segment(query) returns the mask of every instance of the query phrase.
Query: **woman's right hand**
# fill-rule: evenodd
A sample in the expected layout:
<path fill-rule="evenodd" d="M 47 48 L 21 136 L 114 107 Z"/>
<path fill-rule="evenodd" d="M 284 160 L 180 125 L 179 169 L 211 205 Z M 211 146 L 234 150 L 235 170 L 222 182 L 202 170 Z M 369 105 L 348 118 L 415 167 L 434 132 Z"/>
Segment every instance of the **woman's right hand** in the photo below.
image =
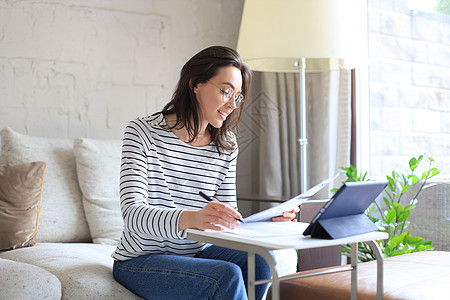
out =
<path fill-rule="evenodd" d="M 229 206 L 225 204 L 215 201 L 211 201 L 202 209 L 198 211 L 186 210 L 181 214 L 179 222 L 179 230 L 183 230 L 189 228 L 193 228 L 203 230 L 208 229 L 221 231 L 225 228 L 234 229 L 234 227 L 239 225 L 238 219 L 242 218 L 241 214 Z"/>

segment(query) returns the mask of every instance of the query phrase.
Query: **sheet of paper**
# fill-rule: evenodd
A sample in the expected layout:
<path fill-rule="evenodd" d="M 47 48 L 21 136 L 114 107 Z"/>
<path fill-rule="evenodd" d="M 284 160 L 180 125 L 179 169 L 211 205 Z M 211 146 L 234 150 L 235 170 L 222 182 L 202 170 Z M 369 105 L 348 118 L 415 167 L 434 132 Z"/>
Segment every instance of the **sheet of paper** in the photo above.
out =
<path fill-rule="evenodd" d="M 318 184 L 305 192 L 297 196 L 278 205 L 262 211 L 254 214 L 243 219 L 245 223 L 270 221 L 273 217 L 282 215 L 284 211 L 285 212 L 290 211 L 294 209 L 299 206 L 309 198 L 315 194 L 331 182 L 338 177 L 339 173 L 332 178 L 327 179 Z"/>
<path fill-rule="evenodd" d="M 246 237 L 264 237 L 285 236 L 302 235 L 304 228 L 302 224 L 295 222 L 269 222 L 253 222 L 241 224 L 240 226 L 236 226 L 234 230 L 225 229 L 227 230 L 224 230 L 228 233 Z"/>

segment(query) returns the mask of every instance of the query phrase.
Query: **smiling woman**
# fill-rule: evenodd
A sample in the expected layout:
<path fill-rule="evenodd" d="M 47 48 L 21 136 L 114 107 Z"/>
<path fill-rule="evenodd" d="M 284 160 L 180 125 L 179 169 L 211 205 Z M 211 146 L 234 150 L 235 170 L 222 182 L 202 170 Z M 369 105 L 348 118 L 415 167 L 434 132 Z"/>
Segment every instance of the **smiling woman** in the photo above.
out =
<path fill-rule="evenodd" d="M 240 93 L 242 82 L 242 78 L 240 70 L 233 66 L 226 66 L 219 69 L 218 74 L 204 83 L 197 84 L 193 89 L 199 104 L 203 120 L 202 128 L 206 131 L 208 124 L 215 128 L 220 128 L 222 124 L 233 111 L 236 107 L 235 101 L 228 101 L 235 97 L 233 92 L 235 88 L 238 90 L 238 98 L 241 94 Z"/>
<path fill-rule="evenodd" d="M 234 147 L 234 142 L 229 134 L 235 127 L 240 119 L 244 109 L 244 104 L 236 111 L 237 105 L 225 100 L 229 97 L 222 92 L 231 90 L 235 97 L 242 98 L 241 103 L 246 99 L 252 76 L 251 72 L 243 63 L 238 53 L 230 48 L 222 47 L 210 47 L 200 52 L 190 59 L 182 68 L 178 85 L 172 99 L 164 108 L 162 112 L 169 121 L 169 125 L 174 133 L 187 143 L 191 143 L 202 134 L 209 135 L 219 151 L 230 150 Z M 222 117 L 222 123 L 214 118 L 213 114 L 218 114 Z M 176 121 L 173 125 L 172 120 Z"/>
<path fill-rule="evenodd" d="M 182 68 L 178 85 L 171 100 L 159 113 L 133 120 L 127 126 L 123 140 L 120 185 L 121 206 L 124 228 L 120 242 L 113 256 L 115 260 L 113 272 L 115 279 L 130 290 L 145 298 L 194 299 L 247 299 L 247 253 L 185 239 L 188 228 L 216 230 L 234 229 L 242 217 L 237 210 L 236 189 L 236 166 L 238 150 L 235 136 L 233 131 L 243 111 L 252 74 L 235 50 L 226 47 L 214 46 L 201 51 L 190 59 Z M 255 266 L 256 280 L 270 279 L 270 270 L 263 257 L 257 256 Z M 273 221 L 291 221 L 299 210 L 292 210 L 274 218 Z M 256 286 L 257 299 L 262 299 L 268 284 Z M 203 193 L 214 201 L 204 200 Z"/>

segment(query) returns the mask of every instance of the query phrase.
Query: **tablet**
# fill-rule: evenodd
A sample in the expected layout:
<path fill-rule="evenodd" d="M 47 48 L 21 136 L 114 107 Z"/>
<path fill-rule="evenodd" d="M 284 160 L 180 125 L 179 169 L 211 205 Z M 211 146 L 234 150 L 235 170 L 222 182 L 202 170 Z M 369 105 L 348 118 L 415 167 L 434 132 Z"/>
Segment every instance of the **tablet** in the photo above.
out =
<path fill-rule="evenodd" d="M 364 213 L 365 211 L 383 191 L 389 182 L 386 181 L 366 181 L 362 182 L 348 182 L 344 184 L 324 206 L 317 214 L 302 235 L 311 235 L 312 237 L 327 238 L 339 238 L 378 230 L 375 225 Z"/>

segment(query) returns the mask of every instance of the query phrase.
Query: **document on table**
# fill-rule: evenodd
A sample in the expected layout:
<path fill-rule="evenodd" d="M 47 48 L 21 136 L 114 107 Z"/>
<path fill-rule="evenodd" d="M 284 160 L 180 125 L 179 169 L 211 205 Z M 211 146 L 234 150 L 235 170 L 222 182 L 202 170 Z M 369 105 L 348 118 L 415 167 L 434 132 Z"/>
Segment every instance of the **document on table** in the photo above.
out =
<path fill-rule="evenodd" d="M 236 227 L 232 230 L 226 228 L 224 231 L 231 234 L 235 234 L 240 236 L 256 238 L 259 237 L 273 237 L 286 236 L 301 235 L 306 227 L 302 224 L 298 222 L 274 222 L 270 221 L 268 222 L 256 222 L 244 223 Z"/>
<path fill-rule="evenodd" d="M 338 173 L 333 177 L 325 180 L 301 194 L 278 205 L 262 211 L 254 214 L 243 219 L 245 223 L 258 222 L 262 222 L 271 221 L 272 218 L 283 214 L 283 212 L 287 212 L 292 210 L 299 206 L 331 182 L 338 177 L 339 173 Z"/>

